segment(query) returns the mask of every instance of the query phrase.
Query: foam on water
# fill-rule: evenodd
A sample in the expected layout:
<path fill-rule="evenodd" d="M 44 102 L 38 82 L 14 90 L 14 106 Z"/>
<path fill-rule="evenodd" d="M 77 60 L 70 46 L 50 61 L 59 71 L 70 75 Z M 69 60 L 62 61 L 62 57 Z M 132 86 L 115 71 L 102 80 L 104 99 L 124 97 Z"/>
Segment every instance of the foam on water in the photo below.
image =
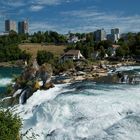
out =
<path fill-rule="evenodd" d="M 0 81 L 0 87 L 4 87 L 12 82 L 12 79 L 10 78 L 1 78 Z"/>
<path fill-rule="evenodd" d="M 23 124 L 22 133 L 27 133 L 27 137 L 36 137 L 37 140 L 81 140 L 85 139 L 90 140 L 104 140 L 102 139 L 111 140 L 139 140 L 140 136 L 140 85 L 121 85 L 117 84 L 115 85 L 101 84 L 97 84 L 90 82 L 86 82 L 88 83 L 84 83 L 85 89 L 79 90 L 79 86 L 83 83 L 76 84 L 75 88 L 70 88 L 69 89 L 70 85 L 57 85 L 53 88 L 46 91 L 41 91 L 39 90 L 33 94 L 33 96 L 29 98 L 26 105 L 21 105 L 17 106 L 17 113 L 19 113 L 23 120 Z M 23 139 L 25 140 L 28 138 L 24 137 Z M 86 88 L 87 84 L 88 88 Z"/>
<path fill-rule="evenodd" d="M 136 70 L 140 70 L 140 66 L 124 66 L 117 68 L 116 72 L 117 71 L 125 71 Z"/>

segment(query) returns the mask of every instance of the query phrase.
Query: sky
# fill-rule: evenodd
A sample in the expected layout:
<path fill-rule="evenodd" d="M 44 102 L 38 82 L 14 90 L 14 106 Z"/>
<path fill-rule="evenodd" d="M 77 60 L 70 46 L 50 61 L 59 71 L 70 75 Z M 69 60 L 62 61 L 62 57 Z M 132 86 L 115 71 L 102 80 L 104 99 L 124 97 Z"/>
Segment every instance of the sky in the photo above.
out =
<path fill-rule="evenodd" d="M 50 30 L 56 31 L 60 33 L 68 33 L 68 31 L 75 32 L 92 32 L 98 29 L 104 28 L 109 34 L 111 28 L 120 28 L 121 33 L 130 32 L 140 32 L 140 0 L 0 0 L 0 32 L 4 31 L 4 20 L 7 19 L 15 20 L 16 22 L 28 19 L 29 23 L 29 32 L 31 33 L 39 31 L 43 31 Z"/>

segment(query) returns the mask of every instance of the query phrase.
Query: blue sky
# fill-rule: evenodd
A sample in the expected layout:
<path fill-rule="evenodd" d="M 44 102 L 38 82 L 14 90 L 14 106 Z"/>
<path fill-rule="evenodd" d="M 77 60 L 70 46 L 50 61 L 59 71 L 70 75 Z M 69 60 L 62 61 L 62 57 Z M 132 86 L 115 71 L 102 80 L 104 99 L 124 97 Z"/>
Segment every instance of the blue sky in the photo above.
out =
<path fill-rule="evenodd" d="M 117 27 L 120 28 L 121 32 L 140 32 L 140 0 L 0 0 L 0 31 L 4 31 L 4 19 L 8 18 L 17 21 L 23 20 L 28 18 L 30 27 L 29 29 L 31 34 L 32 33 L 39 30 L 43 31 L 50 30 L 58 31 L 60 33 L 67 33 L 68 31 L 75 32 L 87 32 L 94 31 L 98 29 L 103 28 L 108 32 L 109 32 L 111 28 Z"/>

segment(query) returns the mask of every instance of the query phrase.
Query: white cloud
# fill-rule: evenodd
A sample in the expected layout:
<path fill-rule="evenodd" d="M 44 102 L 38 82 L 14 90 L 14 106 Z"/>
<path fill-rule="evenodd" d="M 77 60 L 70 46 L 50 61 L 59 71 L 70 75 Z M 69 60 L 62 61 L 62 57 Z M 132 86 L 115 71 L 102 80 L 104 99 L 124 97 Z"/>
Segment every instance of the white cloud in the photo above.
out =
<path fill-rule="evenodd" d="M 36 12 L 42 10 L 44 7 L 41 5 L 33 5 L 30 7 L 30 11 L 32 11 Z"/>
<path fill-rule="evenodd" d="M 36 0 L 35 3 L 43 5 L 41 4 L 45 5 L 43 4 L 48 5 L 54 5 L 58 4 L 63 0 Z"/>
<path fill-rule="evenodd" d="M 36 22 L 30 23 L 30 30 L 32 33 L 38 31 L 42 31 L 53 30 L 57 30 L 57 27 L 54 25 L 47 23 L 49 22 L 43 21 L 41 22 Z"/>
<path fill-rule="evenodd" d="M 30 3 L 42 5 L 57 5 L 63 3 L 68 3 L 77 1 L 81 1 L 79 0 L 34 0 Z"/>
<path fill-rule="evenodd" d="M 140 15 L 133 15 L 129 16 L 124 14 L 126 13 L 116 12 L 112 11 L 108 12 L 97 10 L 99 9 L 95 6 L 90 5 L 92 6 L 88 7 L 84 7 L 86 8 L 84 10 L 80 10 L 64 11 L 60 13 L 56 13 L 57 17 L 52 15 L 51 18 L 44 17 L 42 14 L 43 19 L 52 23 L 53 23 L 53 25 L 42 21 L 43 22 L 38 22 L 32 23 L 30 28 L 33 33 L 33 31 L 44 30 L 54 30 L 58 31 L 62 33 L 67 32 L 70 30 L 74 32 L 85 32 L 96 31 L 94 30 L 101 28 L 105 28 L 109 33 L 110 28 L 112 28 L 116 27 L 120 28 L 122 32 L 127 32 L 131 31 L 136 32 L 140 31 Z M 0 16 L 2 17 L 4 13 L 10 15 L 12 14 L 17 15 L 17 13 L 19 13 L 19 15 L 24 13 L 27 14 L 27 9 L 33 12 L 36 12 L 40 11 L 47 6 L 56 5 L 64 3 L 69 3 L 79 1 L 81 0 L 27 0 L 29 1 L 23 0 L 1 0 L 2 4 L 0 12 Z M 13 8 L 16 9 L 16 7 L 20 7 L 21 6 L 25 6 L 20 8 L 19 12 L 13 13 L 14 12 Z M 2 7 L 3 5 L 4 7 L 3 9 Z M 4 9 L 4 12 L 2 10 Z M 79 9 L 81 8 L 76 8 Z"/>
<path fill-rule="evenodd" d="M 1 0 L 2 4 L 6 5 L 6 6 L 19 7 L 26 5 L 24 1 L 25 0 L 2 0 L 2 2 Z"/>
<path fill-rule="evenodd" d="M 79 11 L 75 10 L 72 10 L 74 11 L 61 12 L 62 15 L 66 15 L 80 18 L 89 18 L 90 17 L 102 15 L 103 14 L 96 11 L 86 10 L 85 11 L 83 10 L 77 10 Z"/>
<path fill-rule="evenodd" d="M 61 15 L 64 15 L 68 17 L 75 22 L 69 23 L 74 27 L 70 29 L 72 30 L 79 31 L 93 31 L 100 28 L 104 28 L 108 30 L 115 27 L 119 27 L 120 28 L 122 32 L 127 32 L 131 31 L 136 32 L 140 31 L 140 15 L 125 16 L 124 14 L 120 13 L 114 13 L 112 12 L 110 13 L 99 11 L 95 9 L 89 9 L 85 10 L 76 10 L 72 11 L 62 12 Z M 76 21 L 78 26 L 74 26 L 75 23 L 76 25 Z"/>
<path fill-rule="evenodd" d="M 91 32 L 101 28 L 103 28 L 109 33 L 111 28 L 115 28 L 116 27 L 120 28 L 121 32 L 130 32 L 128 31 L 136 32 L 140 31 L 140 15 L 125 16 L 121 14 L 101 12 L 96 10 L 82 10 L 78 11 L 74 10 L 76 11 L 62 12 L 60 13 L 63 18 L 61 18 L 61 22 L 57 22 L 57 20 L 56 18 L 53 22 L 53 24 L 46 22 L 36 22 L 31 24 L 30 29 L 32 32 L 40 30 L 43 31 L 49 30 L 53 30 L 57 31 L 61 33 L 67 33 L 69 30 L 73 32 Z"/>

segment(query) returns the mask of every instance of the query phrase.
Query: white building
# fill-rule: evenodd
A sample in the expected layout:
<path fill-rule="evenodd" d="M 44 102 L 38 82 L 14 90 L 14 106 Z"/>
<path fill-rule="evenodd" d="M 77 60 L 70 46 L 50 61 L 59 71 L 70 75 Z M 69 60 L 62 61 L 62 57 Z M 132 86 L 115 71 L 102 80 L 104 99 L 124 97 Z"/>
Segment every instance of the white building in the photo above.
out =
<path fill-rule="evenodd" d="M 106 31 L 103 29 L 101 29 L 94 32 L 96 42 L 102 41 L 106 40 Z"/>
<path fill-rule="evenodd" d="M 63 62 L 69 60 L 77 60 L 84 59 L 84 57 L 81 53 L 80 50 L 69 50 L 68 52 L 64 53 L 62 57 L 61 58 L 61 59 Z"/>
<path fill-rule="evenodd" d="M 113 28 L 115 29 L 111 29 L 111 38 L 113 42 L 118 42 L 118 41 L 120 38 L 120 30 L 117 28 Z"/>
<path fill-rule="evenodd" d="M 77 43 L 79 41 L 78 37 L 74 35 L 74 36 L 69 37 L 68 42 L 69 43 Z"/>
<path fill-rule="evenodd" d="M 29 24 L 27 20 L 23 20 L 25 21 L 18 22 L 18 33 L 28 33 L 29 31 Z"/>
<path fill-rule="evenodd" d="M 16 31 L 16 22 L 11 20 L 5 20 L 5 32 L 8 33 L 12 30 L 15 31 Z"/>

